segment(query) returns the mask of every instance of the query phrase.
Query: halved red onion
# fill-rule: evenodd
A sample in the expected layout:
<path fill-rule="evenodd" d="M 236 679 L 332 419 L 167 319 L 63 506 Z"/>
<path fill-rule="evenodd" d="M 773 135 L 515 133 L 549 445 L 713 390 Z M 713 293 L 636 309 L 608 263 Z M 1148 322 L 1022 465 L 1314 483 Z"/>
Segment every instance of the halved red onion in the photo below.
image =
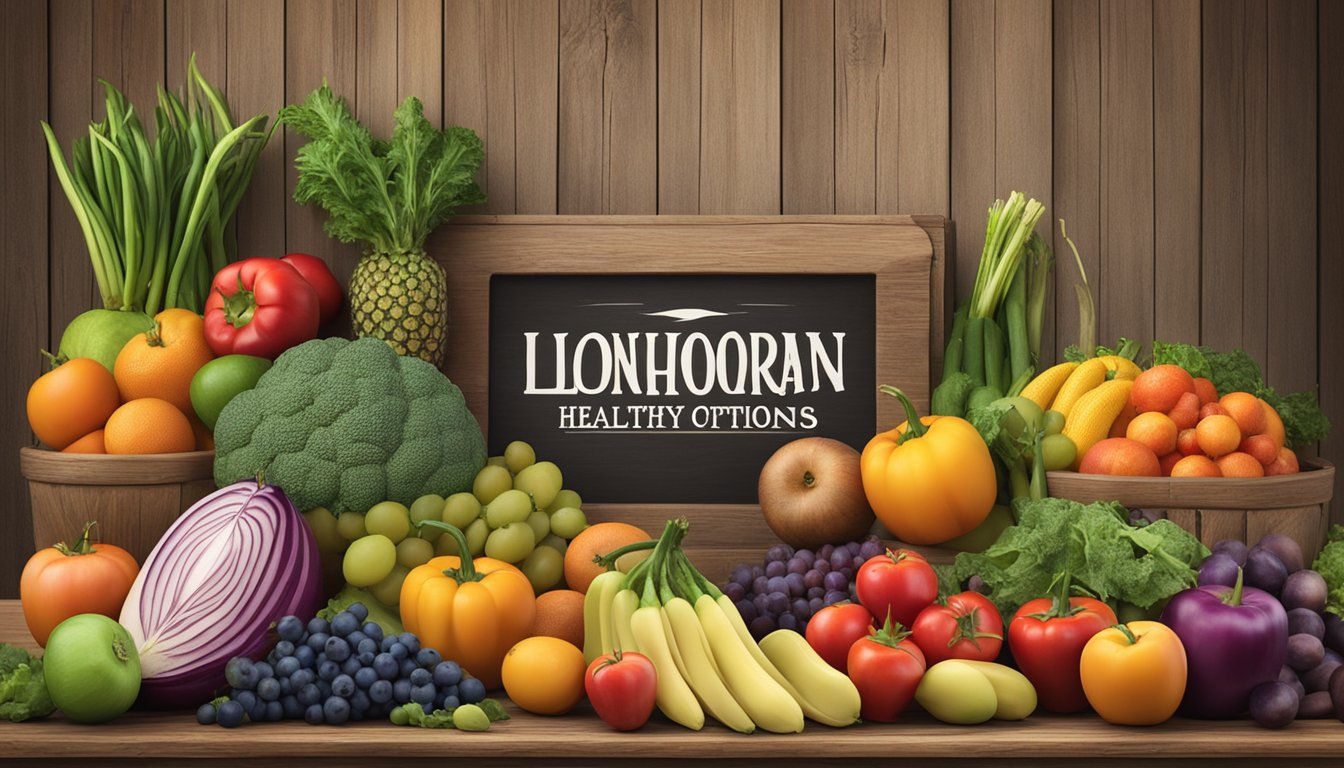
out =
<path fill-rule="evenodd" d="M 307 524 L 279 487 L 245 480 L 225 487 L 194 504 L 169 528 L 144 563 L 123 606 L 120 621 L 138 646 L 142 671 L 140 704 L 161 709 L 197 706 L 224 684 L 224 668 L 229 659 L 238 656 L 260 657 L 270 644 L 267 635 L 270 625 L 287 614 L 311 617 L 321 601 L 321 572 L 315 539 Z"/>

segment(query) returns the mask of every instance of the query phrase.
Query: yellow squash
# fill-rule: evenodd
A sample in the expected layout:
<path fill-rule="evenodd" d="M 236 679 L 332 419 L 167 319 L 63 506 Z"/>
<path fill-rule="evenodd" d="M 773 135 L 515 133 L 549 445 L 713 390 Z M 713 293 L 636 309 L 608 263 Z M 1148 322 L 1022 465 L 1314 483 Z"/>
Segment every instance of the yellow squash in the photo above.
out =
<path fill-rule="evenodd" d="M 1043 411 L 1049 409 L 1054 401 L 1059 390 L 1079 364 L 1067 361 L 1051 367 L 1035 377 L 1021 392 L 1021 396 L 1033 402 L 1040 407 Z"/>
<path fill-rule="evenodd" d="M 1128 401 L 1133 382 L 1128 379 L 1115 379 L 1105 382 L 1080 398 L 1066 419 L 1063 434 L 1074 442 L 1077 451 L 1073 466 L 1076 470 L 1089 449 L 1107 436 L 1112 425 Z"/>

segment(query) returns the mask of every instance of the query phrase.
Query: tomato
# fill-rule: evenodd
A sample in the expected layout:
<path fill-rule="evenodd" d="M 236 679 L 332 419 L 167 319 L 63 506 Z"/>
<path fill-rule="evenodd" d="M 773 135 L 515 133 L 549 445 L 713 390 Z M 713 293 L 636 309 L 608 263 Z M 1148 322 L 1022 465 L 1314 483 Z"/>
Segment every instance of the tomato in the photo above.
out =
<path fill-rule="evenodd" d="M 511 648 L 502 661 L 501 676 L 505 692 L 516 705 L 529 712 L 545 715 L 559 715 L 570 711 L 583 698 L 585 670 L 582 651 L 567 641 L 547 636 L 533 636 L 520 641 Z"/>
<path fill-rule="evenodd" d="M 887 621 L 882 629 L 855 641 L 848 652 L 847 663 L 850 678 L 861 694 L 861 717 L 866 720 L 881 722 L 894 722 L 912 700 L 927 667 L 925 656 L 917 645 L 909 639 L 909 632 L 893 631 L 891 623 Z"/>
<path fill-rule="evenodd" d="M 245 355 L 226 355 L 210 361 L 200 368 L 193 376 L 190 387 L 190 396 L 193 408 L 198 417 L 210 430 L 214 429 L 217 420 L 225 405 L 241 392 L 254 388 L 261 375 L 271 368 L 272 362 L 264 358 Z"/>
<path fill-rule="evenodd" d="M 864 606 L 854 603 L 842 602 L 825 607 L 812 616 L 807 624 L 805 636 L 810 646 L 828 663 L 839 671 L 847 673 L 847 659 L 851 647 L 857 640 L 866 636 L 873 631 L 872 616 Z"/>
<path fill-rule="evenodd" d="M 599 656 L 588 666 L 584 683 L 585 690 L 594 710 L 605 723 L 618 731 L 631 731 L 642 727 L 650 717 L 655 706 L 657 675 L 653 662 L 641 653 L 623 652 L 618 648 L 611 654 Z"/>
<path fill-rule="evenodd" d="M 855 584 L 858 599 L 869 612 L 881 622 L 889 615 L 892 620 L 907 628 L 911 626 L 920 612 L 937 598 L 938 590 L 937 576 L 925 558 L 917 552 L 901 549 L 876 556 L 863 563 L 856 575 Z"/>
<path fill-rule="evenodd" d="M 280 260 L 295 268 L 315 291 L 319 304 L 320 324 L 325 325 L 338 313 L 343 300 L 343 292 L 340 284 L 324 260 L 311 255 L 302 253 L 289 253 Z"/>
<path fill-rule="evenodd" d="M 56 450 L 62 450 L 82 437 L 102 428 L 110 416 L 121 404 L 116 382 L 111 372 L 99 362 L 89 358 L 75 358 L 57 366 L 37 379 L 27 393 L 26 408 L 30 427 L 39 440 Z"/>
<path fill-rule="evenodd" d="M 950 659 L 992 661 L 998 657 L 1002 645 L 1003 625 L 1001 617 L 993 603 L 982 594 L 968 591 L 947 597 L 946 604 L 938 603 L 927 606 L 915 620 L 912 629 L 914 640 L 931 664 Z"/>
<path fill-rule="evenodd" d="M 90 542 L 90 532 L 96 523 L 88 523 L 78 541 L 72 546 L 62 543 L 40 550 L 29 559 L 22 572 L 20 586 L 21 605 L 27 626 L 39 646 L 44 646 L 54 628 L 66 619 L 79 614 L 96 613 L 116 619 L 140 569 L 132 555 L 116 545 Z"/>
<path fill-rule="evenodd" d="M 207 342 L 215 355 L 246 354 L 273 360 L 287 349 L 317 337 L 320 316 L 319 301 L 314 289 L 295 268 L 278 259 L 257 257 L 227 265 L 215 275 L 205 305 L 204 329 Z"/>
<path fill-rule="evenodd" d="M 1174 714 L 1185 692 L 1187 677 L 1186 655 L 1182 642 L 1172 629 L 1157 621 L 1135 621 L 1125 625 L 1117 625 L 1098 632 L 1085 645 L 1080 658 L 1081 682 L 1088 702 L 1106 722 L 1122 725 L 1155 725 L 1166 721 Z"/>
<path fill-rule="evenodd" d="M 1079 662 L 1083 649 L 1091 638 L 1104 629 L 1117 623 L 1116 615 L 1106 603 L 1087 597 L 1069 597 L 1069 578 L 1059 579 L 1058 593 L 1052 598 L 1041 598 L 1030 601 L 1019 608 L 1008 626 L 1009 644 L 1013 651 L 1014 660 L 1036 689 L 1041 708 L 1061 715 L 1086 709 L 1087 701 L 1082 685 Z"/>

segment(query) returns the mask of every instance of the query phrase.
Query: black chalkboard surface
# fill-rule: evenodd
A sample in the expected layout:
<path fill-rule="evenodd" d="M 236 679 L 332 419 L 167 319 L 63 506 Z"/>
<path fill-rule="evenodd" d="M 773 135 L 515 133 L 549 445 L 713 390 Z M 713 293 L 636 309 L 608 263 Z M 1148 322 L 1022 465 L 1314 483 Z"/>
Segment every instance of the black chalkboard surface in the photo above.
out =
<path fill-rule="evenodd" d="M 580 489 L 586 503 L 755 503 L 759 468 L 778 447 L 795 438 L 819 434 L 841 440 L 861 450 L 873 433 L 876 366 L 876 288 L 874 274 L 703 275 L 599 274 L 491 275 L 489 291 L 489 449 L 496 456 L 514 438 L 530 441 L 539 458 L 555 461 L 565 474 L 565 486 Z"/>

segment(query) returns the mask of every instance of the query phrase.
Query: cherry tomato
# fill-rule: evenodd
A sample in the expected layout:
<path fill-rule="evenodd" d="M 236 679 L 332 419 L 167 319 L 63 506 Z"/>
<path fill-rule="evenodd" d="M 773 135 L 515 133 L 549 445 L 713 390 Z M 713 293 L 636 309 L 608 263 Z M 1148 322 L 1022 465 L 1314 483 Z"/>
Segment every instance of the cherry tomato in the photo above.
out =
<path fill-rule="evenodd" d="M 891 620 L 909 628 L 920 612 L 937 598 L 937 576 L 925 558 L 917 552 L 901 549 L 870 558 L 858 570 L 855 581 L 858 600 L 879 621 L 884 621 L 889 614 Z"/>
<path fill-rule="evenodd" d="M 611 654 L 599 656 L 588 666 L 585 678 L 585 690 L 594 709 L 602 720 L 616 730 L 629 731 L 642 727 L 652 714 L 655 703 L 657 677 L 655 667 L 647 657 L 639 653 L 616 650 Z"/>
<path fill-rule="evenodd" d="M 1091 638 L 1100 631 L 1117 623 L 1116 615 L 1106 603 L 1087 597 L 1069 596 L 1069 579 L 1061 578 L 1056 596 L 1029 601 L 1017 610 L 1008 627 L 1009 643 L 1018 667 L 1037 690 L 1040 706 L 1047 711 L 1064 714 L 1080 711 L 1087 707 L 1087 700 L 1083 690 L 1079 663 L 1083 649 Z"/>
<path fill-rule="evenodd" d="M 872 617 L 864 606 L 854 603 L 842 602 L 825 607 L 812 616 L 806 627 L 805 636 L 810 646 L 828 663 L 839 671 L 847 673 L 847 661 L 850 650 L 856 641 L 873 632 Z"/>
<path fill-rule="evenodd" d="M 887 722 L 895 721 L 913 698 L 927 666 L 926 658 L 918 646 L 910 640 L 908 632 L 894 631 L 888 621 L 883 628 L 854 642 L 847 656 L 849 675 L 861 695 L 861 717 L 868 721 Z"/>
<path fill-rule="evenodd" d="M 992 661 L 998 657 L 1002 645 L 1003 633 L 1002 619 L 993 603 L 982 594 L 967 591 L 948 597 L 945 604 L 938 603 L 927 606 L 915 620 L 912 628 L 914 641 L 924 653 L 929 663 L 934 664 L 949 659 Z"/>

